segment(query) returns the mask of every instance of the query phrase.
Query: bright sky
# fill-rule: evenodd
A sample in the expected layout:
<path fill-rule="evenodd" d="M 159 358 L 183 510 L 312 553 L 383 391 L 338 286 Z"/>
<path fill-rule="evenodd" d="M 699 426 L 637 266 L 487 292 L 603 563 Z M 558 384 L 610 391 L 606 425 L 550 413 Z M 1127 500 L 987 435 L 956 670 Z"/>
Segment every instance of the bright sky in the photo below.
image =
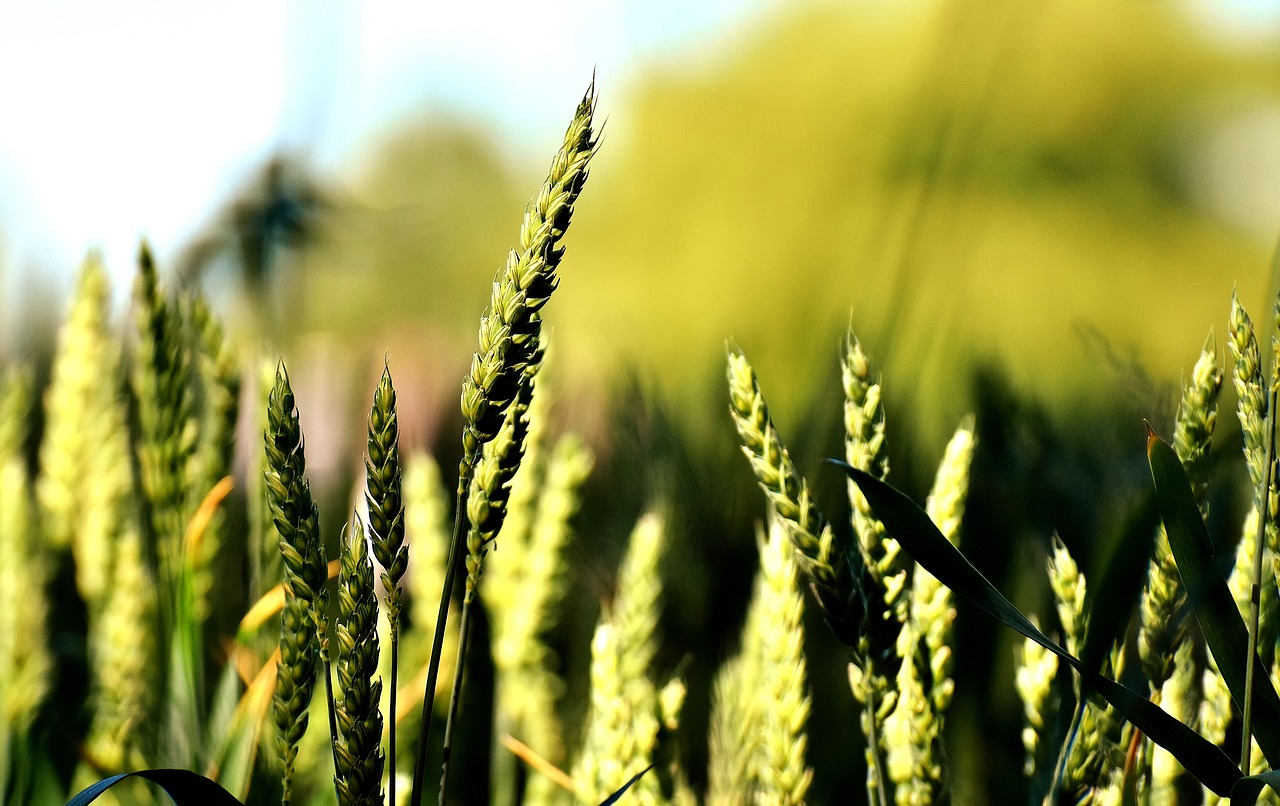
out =
<path fill-rule="evenodd" d="M 6 4 L 0 12 L 0 267 L 6 297 L 20 292 L 23 274 L 56 275 L 63 284 L 89 248 L 100 248 L 116 276 L 129 276 L 140 235 L 149 237 L 162 262 L 208 219 L 209 214 L 277 146 L 305 147 L 326 171 L 340 171 L 370 138 L 391 127 L 396 119 L 450 106 L 481 120 L 519 152 L 551 149 L 595 68 L 603 89 L 602 112 L 644 62 L 693 59 L 778 0 L 569 0 L 445 2 L 441 0 L 231 0 L 202 4 L 156 0 L 48 0 Z"/>

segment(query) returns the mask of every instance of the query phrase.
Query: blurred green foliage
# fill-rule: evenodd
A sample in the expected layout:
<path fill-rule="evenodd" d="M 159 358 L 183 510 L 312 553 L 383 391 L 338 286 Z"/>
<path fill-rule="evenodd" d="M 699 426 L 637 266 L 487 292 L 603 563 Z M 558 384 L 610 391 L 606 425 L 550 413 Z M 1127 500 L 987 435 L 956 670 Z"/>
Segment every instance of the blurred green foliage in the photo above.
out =
<path fill-rule="evenodd" d="M 630 365 L 690 407 L 720 414 L 716 376 L 728 337 L 750 350 L 763 376 L 779 391 L 808 389 L 834 366 L 839 334 L 850 317 L 893 383 L 910 389 L 926 448 L 940 448 L 953 420 L 971 406 L 969 376 L 975 363 L 1000 363 L 1019 387 L 1055 398 L 1066 411 L 1075 399 L 1101 394 L 1114 368 L 1101 358 L 1094 332 L 1165 380 L 1187 367 L 1207 322 L 1222 322 L 1231 283 L 1239 281 L 1244 299 L 1260 299 L 1269 246 L 1211 210 L 1201 186 L 1204 151 L 1217 128 L 1238 114 L 1280 103 L 1280 60 L 1271 54 L 1234 51 L 1211 39 L 1171 2 L 950 2 L 935 3 L 809 3 L 778 8 L 742 41 L 712 59 L 660 66 L 640 78 L 608 123 L 589 198 L 569 243 L 574 258 L 552 312 L 564 364 L 592 387 Z M 337 204 L 306 262 L 305 326 L 365 332 L 375 312 L 428 317 L 465 342 L 486 289 L 475 280 L 493 274 L 512 239 L 522 191 L 543 166 L 512 166 L 478 133 L 444 123 L 404 129 L 373 153 L 351 193 Z"/>

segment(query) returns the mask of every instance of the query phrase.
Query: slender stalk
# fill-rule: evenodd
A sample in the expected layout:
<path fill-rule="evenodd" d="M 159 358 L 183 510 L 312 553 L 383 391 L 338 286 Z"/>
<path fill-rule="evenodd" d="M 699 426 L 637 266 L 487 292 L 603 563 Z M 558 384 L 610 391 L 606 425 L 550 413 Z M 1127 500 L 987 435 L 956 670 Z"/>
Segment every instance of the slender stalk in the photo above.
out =
<path fill-rule="evenodd" d="M 874 780 L 868 780 L 868 790 L 874 789 L 874 796 L 880 806 L 888 806 L 886 789 L 889 780 L 884 767 L 880 743 L 880 733 L 876 716 L 877 701 L 874 696 L 870 696 L 865 706 L 868 724 L 870 728 L 867 735 L 868 753 L 873 763 L 870 772 Z M 873 793 L 868 791 L 868 801 L 871 802 Z"/>
<path fill-rule="evenodd" d="M 471 620 L 470 616 L 471 608 L 464 607 L 461 614 L 459 644 L 446 724 L 445 737 L 442 755 L 442 765 L 439 795 L 439 806 L 444 806 L 448 785 L 453 735 L 453 729 L 460 705 L 461 694 L 466 655 L 469 642 Z"/>
<path fill-rule="evenodd" d="M 420 732 L 410 799 L 410 804 L 420 805 L 423 801 L 427 745 L 429 740 L 431 715 L 433 711 L 436 686 L 453 586 L 456 578 L 458 549 L 463 537 L 463 519 L 474 456 L 469 454 L 461 461 L 454 526 L 445 567 L 445 576 L 425 685 Z"/>
<path fill-rule="evenodd" d="M 1274 514 L 1269 511 L 1270 493 L 1275 471 L 1275 448 L 1277 389 L 1273 384 L 1270 394 L 1268 413 L 1268 435 L 1266 445 L 1266 470 L 1259 496 L 1260 503 L 1258 526 L 1257 549 L 1255 553 L 1250 596 L 1249 633 L 1249 646 L 1246 661 L 1246 685 L 1243 702 L 1241 752 L 1241 770 L 1250 770 L 1252 739 L 1252 693 L 1254 688 L 1260 615 L 1260 603 L 1263 557 L 1268 519 Z"/>

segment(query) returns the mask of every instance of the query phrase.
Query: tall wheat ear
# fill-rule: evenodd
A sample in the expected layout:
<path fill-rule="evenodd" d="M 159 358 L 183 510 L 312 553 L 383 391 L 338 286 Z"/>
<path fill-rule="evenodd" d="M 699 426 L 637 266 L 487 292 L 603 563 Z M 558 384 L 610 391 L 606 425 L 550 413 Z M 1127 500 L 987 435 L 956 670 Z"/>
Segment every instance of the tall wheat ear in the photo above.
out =
<path fill-rule="evenodd" d="M 285 569 L 284 583 L 285 603 L 281 615 L 280 657 L 273 708 L 283 769 L 283 803 L 292 801 L 292 781 L 299 742 L 308 728 L 308 710 L 314 689 L 320 646 L 321 594 L 327 575 L 319 533 L 318 514 L 305 474 L 303 439 L 293 395 L 284 365 L 279 364 L 268 404 L 268 424 L 265 436 L 267 490 L 269 507 L 278 532 Z"/>
<path fill-rule="evenodd" d="M 133 484 L 126 410 L 121 392 L 121 346 L 108 321 L 110 288 L 105 267 L 96 256 L 90 256 L 81 268 L 63 325 L 59 328 L 49 384 L 44 395 L 45 430 L 39 449 L 39 471 L 35 483 L 43 536 L 53 550 L 72 550 L 76 569 L 76 580 L 91 622 L 100 616 L 109 594 L 115 551 L 133 503 Z"/>
<path fill-rule="evenodd" d="M 366 500 L 370 537 L 374 555 L 383 571 L 380 577 L 386 596 L 390 651 L 389 747 L 393 748 L 389 759 L 389 800 L 394 803 L 397 783 L 395 748 L 397 744 L 396 718 L 402 601 L 401 580 L 408 566 L 408 550 L 405 544 L 405 525 L 396 395 L 389 368 L 385 367 L 375 391 L 369 419 L 366 459 Z"/>
<path fill-rule="evenodd" d="M 1138 651 L 1142 670 L 1148 681 L 1154 701 L 1185 723 L 1192 723 L 1197 715 L 1201 693 L 1200 680 L 1203 668 L 1190 636 L 1186 594 L 1162 524 L 1157 535 L 1145 589 L 1139 605 Z M 1217 403 L 1224 378 L 1211 332 L 1183 390 L 1176 416 L 1173 445 L 1191 480 L 1202 515 L 1207 517 L 1208 457 L 1217 418 Z M 1164 749 L 1147 742 L 1137 772 L 1145 778 L 1149 769 L 1154 803 L 1176 802 L 1181 765 Z"/>
<path fill-rule="evenodd" d="M 576 110 L 559 151 L 554 158 L 546 181 L 527 207 L 516 248 L 511 249 L 505 266 L 494 279 L 490 301 L 481 318 L 477 348 L 462 385 L 463 453 L 459 467 L 457 515 L 440 605 L 424 691 L 423 718 L 414 770 L 413 797 L 418 798 L 423 789 L 430 720 L 454 577 L 454 560 L 467 531 L 461 519 L 473 514 L 466 502 L 476 465 L 482 460 L 483 445 L 494 439 L 507 421 L 510 408 L 541 359 L 541 312 L 559 282 L 558 268 L 564 252 L 560 242 L 571 221 L 573 209 L 587 179 L 587 167 L 598 145 L 592 125 L 596 101 L 594 79 Z M 447 782 L 449 753 L 446 748 L 443 777 Z M 451 731 L 447 722 L 445 746 L 449 747 Z M 478 567 L 468 569 L 470 577 L 478 578 Z M 462 620 L 466 623 L 468 607 L 464 605 Z M 460 657 L 465 656 L 465 639 Z"/>
<path fill-rule="evenodd" d="M 375 679 L 379 657 L 379 640 L 377 632 L 378 606 L 364 526 L 355 514 L 344 539 L 338 597 L 338 619 L 334 629 L 337 653 L 337 693 L 335 705 L 339 734 L 336 747 L 335 786 L 340 806 L 380 806 L 383 802 L 382 777 L 384 759 L 381 748 L 383 720 L 379 707 L 382 686 L 381 679 Z"/>

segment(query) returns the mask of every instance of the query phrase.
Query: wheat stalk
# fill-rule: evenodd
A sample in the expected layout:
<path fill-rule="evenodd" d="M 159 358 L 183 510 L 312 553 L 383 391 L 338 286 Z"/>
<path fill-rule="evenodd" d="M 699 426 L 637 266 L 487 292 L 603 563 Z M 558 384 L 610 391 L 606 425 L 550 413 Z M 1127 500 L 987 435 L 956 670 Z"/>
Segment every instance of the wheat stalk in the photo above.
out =
<path fill-rule="evenodd" d="M 354 514 L 349 531 L 345 536 L 338 596 L 338 619 L 334 629 L 337 648 L 338 693 L 335 705 L 339 734 L 335 749 L 335 787 L 341 806 L 381 806 L 383 801 L 382 785 L 383 757 L 380 747 L 383 723 L 379 707 L 382 685 L 380 679 L 375 680 L 379 657 L 379 639 L 377 633 L 378 606 L 363 524 Z"/>
<path fill-rule="evenodd" d="M 463 455 L 459 465 L 458 504 L 424 691 L 422 723 L 415 766 L 412 800 L 416 803 L 422 792 L 432 707 L 454 579 L 455 559 L 465 533 L 462 522 L 473 471 L 485 444 L 496 436 L 531 366 L 536 367 L 540 360 L 541 311 L 559 282 L 558 269 L 564 250 L 558 245 L 571 221 L 574 206 L 587 178 L 587 167 L 597 145 L 592 126 L 596 97 L 593 81 L 577 108 L 543 186 L 527 206 L 517 247 L 510 250 L 506 265 L 496 276 L 489 305 L 481 317 L 477 350 L 462 384 L 461 407 L 464 420 Z"/>
<path fill-rule="evenodd" d="M 320 625 L 324 622 L 321 593 L 327 577 L 318 523 L 318 514 L 306 478 L 302 434 L 292 391 L 284 365 L 280 363 L 269 399 L 267 429 L 265 433 L 266 465 L 266 484 L 269 505 L 278 534 L 285 568 L 285 602 L 281 617 L 280 658 L 272 710 L 279 733 L 278 744 L 283 762 L 283 803 L 291 803 L 293 774 L 298 744 L 308 727 L 308 709 L 314 688 L 320 644 Z"/>

